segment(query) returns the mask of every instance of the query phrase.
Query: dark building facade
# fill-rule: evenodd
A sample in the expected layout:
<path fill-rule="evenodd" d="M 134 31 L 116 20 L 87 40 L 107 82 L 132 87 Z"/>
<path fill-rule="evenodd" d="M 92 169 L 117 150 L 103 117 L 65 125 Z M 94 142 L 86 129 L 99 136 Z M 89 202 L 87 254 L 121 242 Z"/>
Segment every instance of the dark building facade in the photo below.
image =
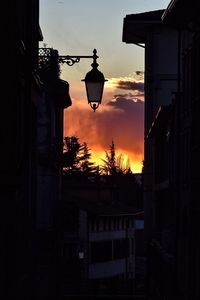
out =
<path fill-rule="evenodd" d="M 38 71 L 42 86 L 42 96 L 37 106 L 37 183 L 36 206 L 36 225 L 35 229 L 36 237 L 36 250 L 37 256 L 36 285 L 37 299 L 48 299 L 53 296 L 59 298 L 61 295 L 60 283 L 62 276 L 60 261 L 62 237 L 62 229 L 59 221 L 62 208 L 62 160 L 63 138 L 63 113 L 64 109 L 71 105 L 71 100 L 69 94 L 69 84 L 59 78 L 60 70 L 58 60 L 58 51 L 50 48 L 39 48 Z"/>
<path fill-rule="evenodd" d="M 199 170 L 200 164 L 199 151 L 200 143 L 198 127 L 198 123 L 200 110 L 199 99 L 200 95 L 199 80 L 200 56 L 200 33 L 198 8 L 196 1 L 189 1 L 171 1 L 162 18 L 163 23 L 173 27 L 179 32 L 178 45 L 178 91 L 174 105 L 176 125 L 177 146 L 176 159 L 177 168 L 176 177 L 177 178 L 176 185 L 177 190 L 176 193 L 176 217 L 177 223 L 176 230 L 177 256 L 176 265 L 177 285 L 178 295 L 183 299 L 200 299 L 200 289 L 199 285 L 200 275 L 200 241 L 198 229 L 200 217 L 199 194 L 199 187 L 200 181 Z"/>
<path fill-rule="evenodd" d="M 123 41 L 127 43 L 133 43 L 144 47 L 145 55 L 145 137 L 144 144 L 145 148 L 144 159 L 144 219 L 146 254 L 147 259 L 146 270 L 146 288 L 149 299 L 158 297 L 161 289 L 165 296 L 165 290 L 169 293 L 173 293 L 173 286 L 170 286 L 168 278 L 174 274 L 173 267 L 174 254 L 172 244 L 174 243 L 173 236 L 173 216 L 171 207 L 174 201 L 172 195 L 170 195 L 171 185 L 169 178 L 168 161 L 169 161 L 168 152 L 169 145 L 172 141 L 166 135 L 170 127 L 172 96 L 177 90 L 177 34 L 176 30 L 163 25 L 161 19 L 164 10 L 159 10 L 130 15 L 127 15 L 124 20 L 123 37 Z M 165 56 L 167 52 L 170 56 Z M 175 282 L 172 279 L 171 283 Z"/>
<path fill-rule="evenodd" d="M 183 1 L 175 0 L 170 2 L 166 10 L 126 16 L 124 23 L 124 30 L 123 41 L 145 46 L 145 147 L 144 170 L 144 200 L 145 222 L 145 234 L 147 265 L 146 291 L 148 299 L 199 299 L 200 262 L 199 255 L 199 234 L 197 229 L 199 225 L 199 205 L 197 200 L 199 196 L 199 136 L 198 129 L 199 103 L 199 87 L 198 83 L 199 73 L 199 21 L 197 5 L 196 1 Z M 169 82 L 165 85 L 164 80 Z"/>
<path fill-rule="evenodd" d="M 37 69 L 38 43 L 42 38 L 39 23 L 39 1 L 15 1 L 10 5 L 6 4 L 4 13 L 7 17 L 8 22 L 12 20 L 13 27 L 9 23 L 6 27 L 6 38 L 4 41 L 7 46 L 5 68 L 4 77 L 2 87 L 2 95 L 6 95 L 4 101 L 2 101 L 1 133 L 1 158 L 0 167 L 2 179 L 0 185 L 2 242 L 1 243 L 1 256 L 2 287 L 0 290 L 0 297 L 3 299 L 19 298 L 24 299 L 29 295 L 31 300 L 34 296 L 34 235 L 36 187 L 36 141 L 37 137 L 36 126 L 36 112 L 37 102 L 41 94 L 41 88 L 36 70 Z"/>
<path fill-rule="evenodd" d="M 71 101 L 68 92 L 68 84 L 59 79 L 59 73 L 51 65 L 44 71 L 38 63 L 38 50 L 39 42 L 43 39 L 39 24 L 39 1 L 25 1 L 21 0 L 5 6 L 5 13 L 8 17 L 8 21 L 12 21 L 13 27 L 6 23 L 6 37 L 4 41 L 7 47 L 6 56 L 6 66 L 2 83 L 2 94 L 6 98 L 2 102 L 2 115 L 0 128 L 1 146 L 1 155 L 0 170 L 2 179 L 0 185 L 2 242 L 0 256 L 2 276 L 0 294 L 0 299 L 48 299 L 57 293 L 55 277 L 59 277 L 59 268 L 57 268 L 59 242 L 58 213 L 61 201 L 61 177 L 62 165 L 61 161 L 63 134 L 63 109 L 70 105 Z"/>

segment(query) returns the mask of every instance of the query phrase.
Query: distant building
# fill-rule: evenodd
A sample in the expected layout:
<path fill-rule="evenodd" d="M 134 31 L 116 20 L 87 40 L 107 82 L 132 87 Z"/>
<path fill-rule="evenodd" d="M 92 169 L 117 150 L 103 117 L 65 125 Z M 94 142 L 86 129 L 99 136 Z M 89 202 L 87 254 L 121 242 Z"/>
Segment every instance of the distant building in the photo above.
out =
<path fill-rule="evenodd" d="M 71 266 L 71 275 L 68 262 L 64 271 L 66 275 L 65 280 L 65 287 L 66 293 L 73 293 L 75 289 L 69 289 L 75 284 L 80 283 L 82 288 L 81 293 L 106 294 L 134 294 L 135 290 L 135 262 L 136 258 L 135 254 L 136 244 L 135 235 L 136 233 L 135 222 L 138 221 L 138 231 L 143 229 L 143 211 L 135 209 L 133 205 L 128 204 L 116 197 L 116 192 L 112 185 L 105 182 L 99 185 L 93 182 L 85 184 L 75 183 L 71 185 L 66 181 L 64 184 L 64 198 L 66 209 L 63 215 L 63 220 L 66 225 L 64 228 L 63 260 L 66 261 L 67 257 L 69 262 L 74 258 L 74 262 Z M 138 254 L 144 257 L 141 249 L 139 250 L 139 243 L 137 250 Z M 132 202 L 136 200 L 133 197 Z M 142 235 L 139 236 L 142 240 Z M 143 245 L 140 243 L 141 248 Z"/>

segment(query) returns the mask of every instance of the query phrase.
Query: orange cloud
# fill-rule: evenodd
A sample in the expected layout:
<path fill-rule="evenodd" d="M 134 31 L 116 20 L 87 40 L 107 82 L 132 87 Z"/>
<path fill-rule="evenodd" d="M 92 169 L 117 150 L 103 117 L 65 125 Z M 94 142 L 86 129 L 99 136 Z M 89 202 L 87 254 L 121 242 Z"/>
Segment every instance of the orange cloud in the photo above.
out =
<path fill-rule="evenodd" d="M 101 164 L 104 155 L 112 141 L 114 141 L 116 150 L 116 154 L 123 154 L 125 158 L 129 157 L 131 164 L 131 169 L 135 172 L 141 172 L 143 157 L 143 136 L 144 106 L 142 84 L 137 84 L 136 79 L 132 80 L 125 78 L 115 78 L 108 81 L 104 91 L 104 99 L 102 104 L 95 113 L 92 110 L 85 99 L 78 99 L 72 98 L 72 106 L 65 110 L 64 116 L 65 120 L 64 125 L 64 135 L 67 136 L 75 135 L 79 138 L 80 142 L 86 142 L 93 153 L 93 159 L 99 164 Z M 131 89 L 126 89 L 126 94 L 122 93 L 128 85 Z M 119 87 L 121 83 L 122 88 Z"/>

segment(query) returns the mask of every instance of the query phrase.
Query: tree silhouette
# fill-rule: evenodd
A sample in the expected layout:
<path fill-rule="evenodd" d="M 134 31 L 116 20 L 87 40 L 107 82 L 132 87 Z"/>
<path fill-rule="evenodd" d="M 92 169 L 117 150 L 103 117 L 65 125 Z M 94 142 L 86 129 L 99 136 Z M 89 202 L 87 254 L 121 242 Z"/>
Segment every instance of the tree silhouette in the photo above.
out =
<path fill-rule="evenodd" d="M 116 162 L 116 160 L 115 147 L 113 139 L 111 143 L 109 146 L 109 151 L 105 151 L 106 157 L 105 159 L 102 159 L 103 163 L 102 169 L 104 174 L 109 175 L 115 175 L 117 171 Z"/>
<path fill-rule="evenodd" d="M 103 163 L 102 170 L 105 175 L 113 175 L 111 176 L 122 174 L 132 174 L 132 172 L 130 168 L 130 162 L 129 158 L 126 162 L 125 167 L 124 164 L 124 158 L 123 154 L 121 154 L 117 157 L 116 158 L 116 153 L 114 141 L 112 140 L 111 144 L 109 146 L 109 151 L 105 151 L 106 157 L 105 159 L 102 159 Z"/>
<path fill-rule="evenodd" d="M 81 144 L 79 142 L 77 137 L 76 136 L 72 136 L 70 137 L 64 137 L 63 154 L 63 169 L 65 175 L 67 173 L 70 174 L 77 172 L 78 172 L 78 153 L 79 153 L 81 148 Z"/>
<path fill-rule="evenodd" d="M 64 139 L 63 154 L 63 168 L 64 174 L 84 175 L 87 177 L 93 174 L 95 174 L 96 170 L 96 167 L 94 163 L 90 161 L 91 157 L 91 153 L 89 148 L 88 147 L 87 143 L 84 142 L 83 144 L 79 143 L 79 139 L 75 136 L 70 136 L 72 137 L 65 137 Z"/>
<path fill-rule="evenodd" d="M 82 146 L 82 149 L 80 159 L 80 163 L 81 171 L 84 175 L 89 176 L 96 173 L 97 168 L 94 163 L 90 161 L 91 157 L 91 151 L 88 147 L 87 143 L 85 141 Z"/>

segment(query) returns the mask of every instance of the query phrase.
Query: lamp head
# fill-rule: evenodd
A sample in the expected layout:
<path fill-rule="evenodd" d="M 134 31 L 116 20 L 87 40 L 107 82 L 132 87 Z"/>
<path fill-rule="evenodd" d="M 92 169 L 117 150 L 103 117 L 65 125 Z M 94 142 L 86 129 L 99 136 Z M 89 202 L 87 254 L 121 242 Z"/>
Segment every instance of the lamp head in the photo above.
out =
<path fill-rule="evenodd" d="M 85 79 L 81 80 L 85 82 L 87 96 L 88 102 L 93 110 L 95 111 L 99 106 L 102 100 L 103 90 L 104 86 L 104 82 L 107 81 L 104 77 L 103 73 L 98 70 L 98 65 L 96 61 L 96 59 L 99 57 L 96 55 L 96 51 L 94 48 L 93 54 L 94 52 L 93 58 L 94 60 L 91 66 L 92 66 L 92 69 L 86 74 Z"/>

